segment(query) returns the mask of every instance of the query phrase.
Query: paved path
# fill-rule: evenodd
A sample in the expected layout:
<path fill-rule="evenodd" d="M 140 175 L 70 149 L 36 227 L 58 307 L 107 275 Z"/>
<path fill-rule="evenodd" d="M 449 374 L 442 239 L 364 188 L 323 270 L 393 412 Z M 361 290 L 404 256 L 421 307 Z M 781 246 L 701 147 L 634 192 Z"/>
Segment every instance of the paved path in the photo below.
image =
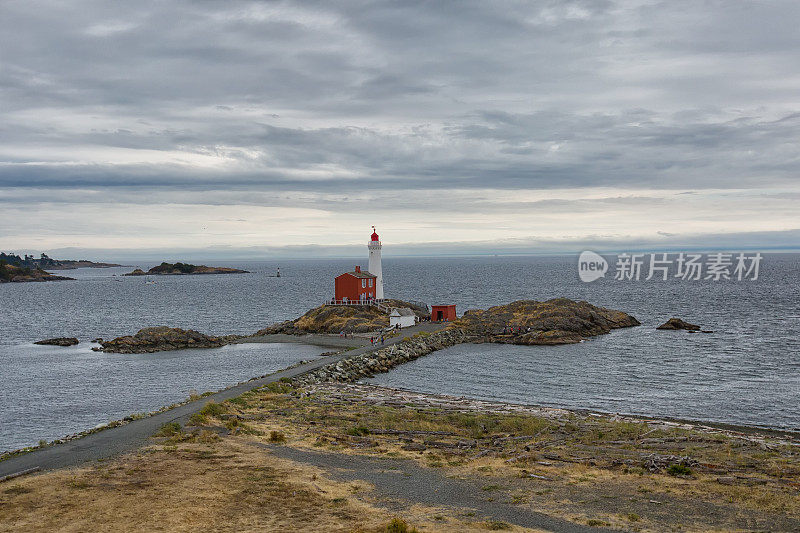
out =
<path fill-rule="evenodd" d="M 476 519 L 502 521 L 525 527 L 567 533 L 582 533 L 610 531 L 578 524 L 546 515 L 506 501 L 491 501 L 481 487 L 480 483 L 446 477 L 440 471 L 422 467 L 410 460 L 374 457 L 303 450 L 294 448 L 253 442 L 254 446 L 270 450 L 276 456 L 325 469 L 331 478 L 342 481 L 365 480 L 376 488 L 371 494 L 379 499 L 380 505 L 401 507 L 416 503 L 436 507 L 444 507 L 450 509 L 454 516 L 471 511 L 476 513 Z"/>
<path fill-rule="evenodd" d="M 149 437 L 159 430 L 164 424 L 175 421 L 184 425 L 190 416 L 201 409 L 209 401 L 219 402 L 236 397 L 248 391 L 279 380 L 284 377 L 291 378 L 349 357 L 381 348 L 381 346 L 366 346 L 340 354 L 320 358 L 294 368 L 284 370 L 256 380 L 246 382 L 218 392 L 204 398 L 179 406 L 164 412 L 117 427 L 94 433 L 82 438 L 16 456 L 0 462 L 0 477 L 38 467 L 43 471 L 75 466 L 91 461 L 109 458 L 138 448 L 146 444 Z M 409 336 L 421 331 L 433 331 L 443 328 L 442 324 L 423 323 L 403 330 L 400 336 L 387 340 L 384 346 L 394 344 Z"/>

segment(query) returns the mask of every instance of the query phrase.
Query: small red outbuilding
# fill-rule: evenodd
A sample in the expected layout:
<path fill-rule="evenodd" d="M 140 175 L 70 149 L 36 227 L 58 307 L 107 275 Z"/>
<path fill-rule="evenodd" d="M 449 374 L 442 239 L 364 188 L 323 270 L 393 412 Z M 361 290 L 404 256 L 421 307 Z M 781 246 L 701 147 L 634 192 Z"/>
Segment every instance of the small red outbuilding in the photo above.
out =
<path fill-rule="evenodd" d="M 340 275 L 335 278 L 335 300 L 341 302 L 356 302 L 375 298 L 376 280 L 376 276 L 366 271 L 362 272 L 360 266 L 356 266 L 354 271 L 345 273 Z"/>
<path fill-rule="evenodd" d="M 450 321 L 456 320 L 456 307 L 455 303 L 450 305 L 431 305 L 431 321 L 435 322 Z"/>

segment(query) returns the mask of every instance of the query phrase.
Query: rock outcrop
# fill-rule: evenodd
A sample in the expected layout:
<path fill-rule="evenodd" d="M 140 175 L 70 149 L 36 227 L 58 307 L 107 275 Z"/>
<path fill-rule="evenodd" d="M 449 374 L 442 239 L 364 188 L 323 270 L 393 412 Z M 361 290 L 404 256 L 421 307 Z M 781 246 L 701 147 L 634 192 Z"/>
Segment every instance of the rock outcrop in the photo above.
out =
<path fill-rule="evenodd" d="M 469 310 L 459 319 L 453 323 L 454 327 L 463 328 L 468 335 L 480 337 L 483 342 L 491 342 L 530 345 L 549 345 L 577 343 L 589 337 L 608 333 L 613 329 L 640 325 L 639 321 L 624 312 L 595 306 L 583 301 L 577 302 L 563 297 L 542 302 L 530 300 L 522 300 L 484 310 Z"/>
<path fill-rule="evenodd" d="M 64 347 L 71 346 L 79 344 L 79 340 L 76 338 L 59 337 L 61 338 L 54 338 L 42 340 L 34 342 L 34 344 L 41 345 L 47 345 L 60 346 Z"/>
<path fill-rule="evenodd" d="M 700 326 L 686 322 L 680 318 L 672 317 L 665 323 L 657 327 L 656 329 L 661 330 L 681 330 L 696 331 L 700 330 Z"/>
<path fill-rule="evenodd" d="M 146 272 L 138 268 L 131 272 L 123 275 L 126 276 L 163 275 L 188 275 L 211 274 L 228 274 L 249 273 L 249 271 L 226 267 L 210 267 L 203 265 L 195 265 L 177 262 L 173 264 L 162 262 L 161 264 L 150 269 Z"/>
<path fill-rule="evenodd" d="M 259 336 L 278 333 L 300 335 L 312 333 L 338 333 L 342 331 L 349 333 L 364 333 L 378 330 L 389 326 L 389 318 L 387 313 L 375 306 L 349 306 L 323 305 L 309 311 L 297 319 L 278 323 L 258 331 L 255 335 Z M 386 308 L 401 307 L 411 308 L 418 317 L 425 320 L 430 317 L 428 310 L 415 304 L 399 300 L 386 300 L 382 303 Z"/>
<path fill-rule="evenodd" d="M 11 282 L 40 282 L 51 281 L 74 280 L 74 278 L 54 275 L 37 268 L 21 267 L 9 264 L 0 264 L 0 283 Z"/>
<path fill-rule="evenodd" d="M 229 342 L 228 338 L 208 336 L 193 330 L 187 330 L 163 326 L 140 329 L 135 335 L 119 337 L 108 341 L 100 341 L 101 347 L 94 347 L 93 350 L 114 353 L 146 353 L 193 348 L 208 348 L 221 347 Z"/>
<path fill-rule="evenodd" d="M 379 373 L 386 372 L 394 367 L 435 351 L 473 340 L 462 328 L 448 328 L 434 333 L 419 333 L 396 344 L 374 351 L 356 355 L 317 369 L 297 377 L 292 381 L 298 386 L 331 381 L 350 382 Z"/>

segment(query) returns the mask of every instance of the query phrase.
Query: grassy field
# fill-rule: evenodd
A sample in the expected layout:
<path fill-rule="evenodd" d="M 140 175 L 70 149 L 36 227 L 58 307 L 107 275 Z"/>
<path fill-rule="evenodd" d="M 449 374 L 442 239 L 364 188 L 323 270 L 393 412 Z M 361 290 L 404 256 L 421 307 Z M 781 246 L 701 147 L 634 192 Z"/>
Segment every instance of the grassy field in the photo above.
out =
<path fill-rule="evenodd" d="M 274 456 L 268 449 L 274 445 L 352 455 L 409 459 L 448 478 L 466 480 L 483 500 L 502 502 L 587 525 L 642 531 L 686 531 L 797 530 L 800 526 L 800 449 L 787 439 L 771 438 L 656 421 L 639 421 L 576 413 L 555 409 L 525 409 L 435 398 L 358 385 L 322 385 L 299 391 L 284 383 L 276 383 L 221 404 L 209 404 L 185 426 L 167 425 L 139 453 L 73 470 L 56 471 L 0 484 L 0 531 L 83 530 L 239 531 L 254 530 L 288 531 L 448 531 L 525 530 L 502 521 L 493 522 L 446 508 L 432 508 L 412 502 L 386 504 L 366 481 L 335 482 L 326 470 Z"/>

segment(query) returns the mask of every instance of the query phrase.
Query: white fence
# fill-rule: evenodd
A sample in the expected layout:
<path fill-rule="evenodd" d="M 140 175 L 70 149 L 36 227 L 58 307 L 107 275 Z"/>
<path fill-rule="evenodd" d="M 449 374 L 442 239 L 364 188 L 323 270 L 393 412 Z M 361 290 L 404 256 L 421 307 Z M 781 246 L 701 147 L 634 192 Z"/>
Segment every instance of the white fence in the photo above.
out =
<path fill-rule="evenodd" d="M 383 304 L 383 300 L 374 300 L 376 299 L 351 301 L 352 300 L 336 300 L 332 299 L 324 302 L 324 305 L 337 306 L 373 306 L 386 313 L 390 313 L 391 309 L 387 306 Z"/>

